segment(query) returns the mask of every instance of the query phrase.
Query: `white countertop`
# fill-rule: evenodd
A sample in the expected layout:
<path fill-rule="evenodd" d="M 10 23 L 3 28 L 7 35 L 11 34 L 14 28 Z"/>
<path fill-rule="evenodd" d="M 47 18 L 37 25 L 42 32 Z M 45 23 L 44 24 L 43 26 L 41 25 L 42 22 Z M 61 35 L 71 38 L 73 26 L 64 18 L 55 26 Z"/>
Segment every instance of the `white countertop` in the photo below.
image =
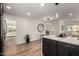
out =
<path fill-rule="evenodd" d="M 79 45 L 79 41 L 78 38 L 74 37 L 69 37 L 65 38 L 57 37 L 54 35 L 50 35 L 48 36 L 44 36 L 41 38 L 47 38 L 53 40 L 64 42 L 72 44 Z"/>

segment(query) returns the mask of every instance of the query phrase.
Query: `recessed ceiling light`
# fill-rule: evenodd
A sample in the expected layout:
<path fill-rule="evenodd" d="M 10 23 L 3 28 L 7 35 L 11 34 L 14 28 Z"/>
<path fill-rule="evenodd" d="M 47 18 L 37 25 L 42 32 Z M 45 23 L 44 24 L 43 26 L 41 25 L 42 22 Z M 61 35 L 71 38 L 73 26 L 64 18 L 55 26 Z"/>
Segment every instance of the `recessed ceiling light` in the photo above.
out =
<path fill-rule="evenodd" d="M 29 12 L 26 14 L 29 16 L 32 14 Z"/>
<path fill-rule="evenodd" d="M 44 3 L 41 3 L 40 6 L 44 6 Z"/>
<path fill-rule="evenodd" d="M 72 13 L 68 14 L 71 16 L 72 16 Z"/>
<path fill-rule="evenodd" d="M 10 10 L 12 8 L 9 6 L 5 7 Z"/>

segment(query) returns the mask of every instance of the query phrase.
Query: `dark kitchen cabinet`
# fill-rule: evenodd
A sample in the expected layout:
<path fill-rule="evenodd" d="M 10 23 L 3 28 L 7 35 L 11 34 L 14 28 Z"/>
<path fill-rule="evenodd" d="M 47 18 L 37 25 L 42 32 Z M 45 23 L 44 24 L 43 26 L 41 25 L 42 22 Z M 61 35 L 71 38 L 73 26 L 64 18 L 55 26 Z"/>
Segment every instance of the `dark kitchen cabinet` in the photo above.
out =
<path fill-rule="evenodd" d="M 56 46 L 56 41 L 53 41 L 52 43 L 52 41 L 45 38 L 44 38 L 42 42 L 43 42 L 42 46 L 43 45 L 42 47 L 43 51 L 43 55 L 46 56 L 53 56 L 51 55 L 56 56 L 56 48 L 55 44 Z"/>
<path fill-rule="evenodd" d="M 70 56 L 79 56 L 79 51 L 70 50 L 69 53 L 70 51 Z"/>
<path fill-rule="evenodd" d="M 48 51 L 47 53 L 48 49 L 48 45 L 49 47 L 48 40 L 44 39 L 43 39 L 42 43 L 44 43 L 42 45 L 43 55 L 46 56 L 48 55 Z"/>
<path fill-rule="evenodd" d="M 43 51 L 42 49 L 43 55 L 48 56 L 79 56 L 79 46 L 77 45 L 72 44 L 64 42 L 56 41 L 52 39 L 51 41 L 51 39 L 43 38 L 42 41 L 42 47 Z"/>
<path fill-rule="evenodd" d="M 68 49 L 66 48 L 64 43 L 62 42 L 58 42 L 57 45 L 57 55 L 60 56 L 69 56 Z"/>
<path fill-rule="evenodd" d="M 66 44 L 65 48 L 66 46 L 67 49 L 70 57 L 71 56 L 79 56 L 79 46 L 77 45 L 70 44 Z"/>
<path fill-rule="evenodd" d="M 53 43 L 50 39 L 48 43 L 49 44 L 48 49 L 49 52 L 48 53 L 49 56 L 53 56 L 51 55 L 56 56 L 56 41 L 53 41 Z"/>

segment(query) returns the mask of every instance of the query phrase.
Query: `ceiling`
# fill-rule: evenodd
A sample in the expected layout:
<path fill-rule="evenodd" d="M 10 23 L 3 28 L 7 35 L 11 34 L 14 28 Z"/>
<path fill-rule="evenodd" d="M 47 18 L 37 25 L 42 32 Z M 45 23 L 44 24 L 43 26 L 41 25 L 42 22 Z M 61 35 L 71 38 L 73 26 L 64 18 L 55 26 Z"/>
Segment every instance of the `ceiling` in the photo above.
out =
<path fill-rule="evenodd" d="M 60 14 L 59 15 L 58 19 L 74 19 L 78 17 L 79 15 L 79 4 L 77 3 L 61 3 L 58 5 L 53 4 L 55 3 L 45 3 L 45 5 L 44 6 L 40 6 L 40 3 L 8 3 L 4 4 L 4 9 L 5 13 L 16 15 L 28 18 L 35 19 L 41 19 L 45 17 L 50 17 L 55 18 L 56 17 L 56 13 Z M 11 10 L 9 10 L 5 7 L 7 6 L 10 6 L 11 8 Z M 27 12 L 30 12 L 32 14 L 29 16 L 27 16 Z M 72 16 L 69 16 L 70 13 L 72 13 Z"/>

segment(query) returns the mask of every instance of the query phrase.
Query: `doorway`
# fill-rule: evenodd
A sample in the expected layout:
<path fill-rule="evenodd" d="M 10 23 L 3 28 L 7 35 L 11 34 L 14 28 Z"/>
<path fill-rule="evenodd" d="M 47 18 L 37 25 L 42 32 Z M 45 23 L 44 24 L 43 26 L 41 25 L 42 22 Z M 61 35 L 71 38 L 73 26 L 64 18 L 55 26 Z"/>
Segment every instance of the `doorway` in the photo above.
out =
<path fill-rule="evenodd" d="M 14 20 L 4 19 L 3 24 L 5 34 L 4 39 L 4 51 L 5 55 L 9 55 L 10 54 L 11 55 L 15 54 L 16 50 L 16 21 Z"/>

